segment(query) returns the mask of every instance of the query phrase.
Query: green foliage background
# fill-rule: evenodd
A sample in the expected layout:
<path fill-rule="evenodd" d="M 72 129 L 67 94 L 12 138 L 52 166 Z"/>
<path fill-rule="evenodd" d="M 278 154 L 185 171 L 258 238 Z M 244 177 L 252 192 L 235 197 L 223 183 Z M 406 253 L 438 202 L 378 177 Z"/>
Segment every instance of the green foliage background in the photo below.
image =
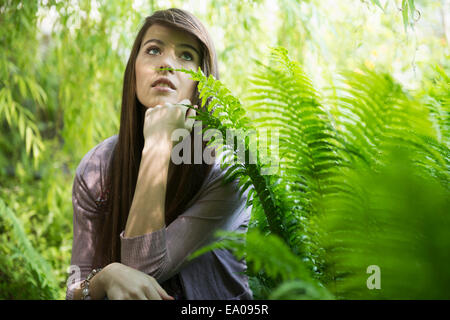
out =
<path fill-rule="evenodd" d="M 221 83 L 193 73 L 204 85 L 204 97 L 214 96 L 219 111 L 225 109 L 228 114 L 202 119 L 213 127 L 262 130 L 271 128 L 280 130 L 280 171 L 273 176 L 260 175 L 265 164 L 235 166 L 232 173 L 241 177 L 244 187 L 254 187 L 251 229 L 243 242 L 238 235 L 226 235 L 227 241 L 215 245 L 228 247 L 248 260 L 251 285 L 256 298 L 287 299 L 407 299 L 448 299 L 450 237 L 449 196 L 449 124 L 450 78 L 449 45 L 450 1 L 389 0 L 309 1 L 282 0 L 274 1 L 33 1 L 1 0 L 0 5 L 0 224 L 0 299 L 64 299 L 72 243 L 72 214 L 71 191 L 75 169 L 84 154 L 102 140 L 118 132 L 123 73 L 132 42 L 144 18 L 158 8 L 183 7 L 200 18 L 213 36 L 219 56 Z M 378 265 L 381 270 L 381 290 L 367 290 L 368 265 Z"/>

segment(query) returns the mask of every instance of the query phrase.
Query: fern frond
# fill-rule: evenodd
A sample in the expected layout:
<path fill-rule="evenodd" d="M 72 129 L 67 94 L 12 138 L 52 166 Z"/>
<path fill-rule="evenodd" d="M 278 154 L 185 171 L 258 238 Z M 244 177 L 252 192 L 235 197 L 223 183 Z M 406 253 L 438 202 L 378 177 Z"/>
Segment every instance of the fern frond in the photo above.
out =
<path fill-rule="evenodd" d="M 0 201 L 0 226 L 2 241 L 5 245 L 0 249 L 0 264 L 1 268 L 0 277 L 0 298 L 7 299 L 19 299 L 22 297 L 28 299 L 32 298 L 37 299 L 55 299 L 57 288 L 56 282 L 52 274 L 50 266 L 38 252 L 33 248 L 24 231 L 22 225 L 10 208 L 9 209 L 1 198 Z"/>
<path fill-rule="evenodd" d="M 273 48 L 271 54 L 272 59 L 270 66 L 260 65 L 259 71 L 251 77 L 253 86 L 244 100 L 250 102 L 249 109 L 252 113 L 252 119 L 258 129 L 271 128 L 277 128 L 280 133 L 280 174 L 281 180 L 274 189 L 284 207 L 282 220 L 285 225 L 286 236 L 290 245 L 305 259 L 312 260 L 313 255 L 311 248 L 307 217 L 321 213 L 320 203 L 326 194 L 340 190 L 345 190 L 345 186 L 341 186 L 342 182 L 334 179 L 335 173 L 340 167 L 347 165 L 340 149 L 345 149 L 332 125 L 327 113 L 320 103 L 320 99 L 311 82 L 299 64 L 289 58 L 286 50 L 282 48 Z M 275 180 L 280 177 L 271 177 Z"/>
<path fill-rule="evenodd" d="M 263 235 L 256 228 L 248 231 L 246 235 L 232 232 L 217 232 L 217 236 L 223 239 L 199 250 L 190 257 L 191 260 L 208 251 L 218 249 L 226 249 L 232 251 L 238 260 L 245 257 L 249 267 L 249 273 L 255 274 L 262 270 L 268 276 L 281 282 L 290 281 L 296 281 L 296 283 L 302 283 L 304 289 L 307 289 L 303 298 L 314 299 L 332 299 L 333 297 L 323 286 L 311 277 L 310 271 L 305 265 L 301 258 L 295 255 L 282 239 L 274 235 Z M 299 297 L 290 297 L 294 299 Z"/>
<path fill-rule="evenodd" d="M 215 79 L 212 75 L 205 77 L 200 68 L 197 72 L 191 70 L 177 69 L 179 71 L 188 73 L 194 81 L 198 81 L 198 88 L 202 102 L 202 107 L 209 106 L 207 111 L 199 111 L 196 120 L 201 120 L 205 127 L 219 130 L 225 138 L 229 132 L 235 133 L 240 129 L 245 138 L 244 144 L 246 159 L 248 159 L 250 152 L 249 147 L 251 142 L 249 136 L 248 131 L 252 129 L 251 120 L 247 117 L 246 112 L 238 98 L 235 98 L 231 93 L 220 81 Z M 241 194 L 248 188 L 253 187 L 255 195 L 261 203 L 271 231 L 288 241 L 289 239 L 283 230 L 283 224 L 281 220 L 281 206 L 273 191 L 270 186 L 270 181 L 266 176 L 262 174 L 264 166 L 258 155 L 255 155 L 256 163 L 250 163 L 240 161 L 237 157 L 237 152 L 236 145 L 225 144 L 224 149 L 231 151 L 231 161 L 223 162 L 221 167 L 227 169 L 224 180 L 225 184 L 239 176 L 239 186 L 242 187 Z"/>
<path fill-rule="evenodd" d="M 322 258 L 325 262 L 323 266 L 323 273 L 327 278 L 321 278 L 327 287 L 340 299 L 446 299 L 448 292 L 445 284 L 450 280 L 447 265 L 450 261 L 449 251 L 450 245 L 447 232 L 450 227 L 450 220 L 447 213 L 450 199 L 448 191 L 434 179 L 416 174 L 417 168 L 413 163 L 406 161 L 411 157 L 405 149 L 403 155 L 398 153 L 391 160 L 391 164 L 378 171 L 356 170 L 342 178 L 348 179 L 354 187 L 354 197 L 344 198 L 338 197 L 328 198 L 324 206 L 328 214 L 321 216 L 313 217 L 317 232 L 315 240 L 319 248 L 323 248 Z M 367 283 L 370 274 L 366 269 L 373 264 L 380 268 L 381 290 L 369 290 Z"/>

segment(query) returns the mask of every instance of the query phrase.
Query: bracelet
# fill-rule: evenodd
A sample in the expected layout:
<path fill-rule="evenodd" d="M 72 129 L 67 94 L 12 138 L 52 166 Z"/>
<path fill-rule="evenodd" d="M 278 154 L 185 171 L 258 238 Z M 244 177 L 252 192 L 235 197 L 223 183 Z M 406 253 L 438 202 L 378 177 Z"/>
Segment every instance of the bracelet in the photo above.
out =
<path fill-rule="evenodd" d="M 90 295 L 89 288 L 90 280 L 98 273 L 103 269 L 101 268 L 97 268 L 99 269 L 93 269 L 89 275 L 88 275 L 86 280 L 83 281 L 81 285 L 82 293 L 82 300 L 90 300 Z"/>

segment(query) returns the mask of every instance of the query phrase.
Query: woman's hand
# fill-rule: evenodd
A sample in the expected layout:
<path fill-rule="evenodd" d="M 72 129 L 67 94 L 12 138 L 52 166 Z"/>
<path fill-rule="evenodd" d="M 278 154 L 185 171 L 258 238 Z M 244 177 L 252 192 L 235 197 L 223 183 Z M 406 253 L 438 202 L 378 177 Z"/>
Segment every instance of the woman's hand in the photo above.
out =
<path fill-rule="evenodd" d="M 185 99 L 176 104 L 166 103 L 163 105 L 158 105 L 153 108 L 149 108 L 145 113 L 144 130 L 143 130 L 145 141 L 149 140 L 149 138 L 155 138 L 158 140 L 161 138 L 166 137 L 170 138 L 174 130 L 179 129 L 186 129 L 187 131 L 183 138 L 187 135 L 187 132 L 191 133 L 194 122 L 194 119 L 187 117 L 196 116 L 196 111 L 185 106 L 185 104 L 190 105 L 191 103 L 189 99 Z M 194 106 L 194 108 L 198 108 L 198 106 Z"/>
<path fill-rule="evenodd" d="M 108 299 L 113 300 L 174 300 L 158 283 L 154 278 L 144 273 L 120 263 L 112 263 L 106 267 L 101 271 L 102 275 L 102 281 Z"/>

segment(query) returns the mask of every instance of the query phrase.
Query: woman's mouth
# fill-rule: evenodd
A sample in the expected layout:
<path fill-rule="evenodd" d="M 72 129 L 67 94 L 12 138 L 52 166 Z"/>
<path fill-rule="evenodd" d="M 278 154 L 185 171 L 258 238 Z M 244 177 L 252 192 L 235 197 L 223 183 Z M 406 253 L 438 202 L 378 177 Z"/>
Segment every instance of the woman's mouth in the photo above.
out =
<path fill-rule="evenodd" d="M 163 93 L 166 92 L 168 93 L 176 90 L 176 88 L 174 84 L 166 77 L 161 77 L 154 82 L 153 81 L 152 88 L 156 90 L 155 91 Z"/>
<path fill-rule="evenodd" d="M 171 92 L 175 91 L 174 89 L 170 88 L 170 86 L 166 84 L 161 83 L 151 88 L 158 92 Z"/>

